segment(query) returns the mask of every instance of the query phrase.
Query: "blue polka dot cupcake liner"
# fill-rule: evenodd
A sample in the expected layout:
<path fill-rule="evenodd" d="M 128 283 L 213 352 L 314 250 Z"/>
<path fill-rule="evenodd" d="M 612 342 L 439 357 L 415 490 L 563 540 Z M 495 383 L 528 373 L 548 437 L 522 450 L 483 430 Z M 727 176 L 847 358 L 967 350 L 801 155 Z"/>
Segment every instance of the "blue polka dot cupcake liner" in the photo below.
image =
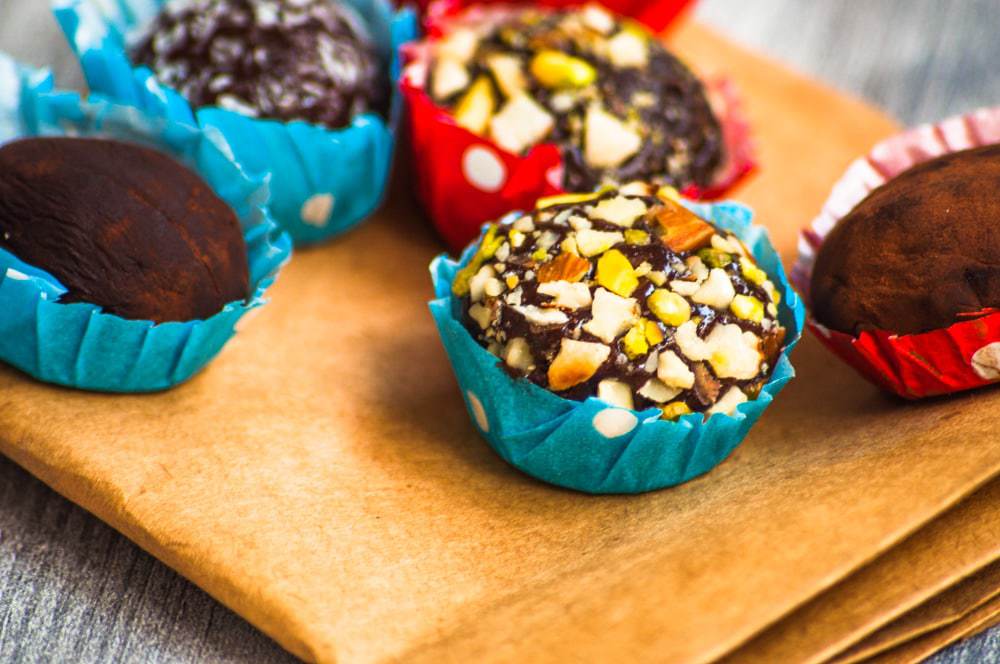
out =
<path fill-rule="evenodd" d="M 457 272 L 471 260 L 478 243 L 469 246 L 457 262 L 446 255 L 437 256 L 430 267 L 436 298 L 429 305 L 473 423 L 498 454 L 509 463 L 530 476 L 551 484 L 593 494 L 634 494 L 680 484 L 709 471 L 731 455 L 783 387 L 795 376 L 788 355 L 801 336 L 805 315 L 804 305 L 790 286 L 779 257 L 763 228 L 752 224 L 752 210 L 735 202 L 712 204 L 685 203 L 695 213 L 740 237 L 782 294 L 778 318 L 787 331 L 786 346 L 758 397 L 738 405 L 733 415 L 717 413 L 707 419 L 700 413 L 687 414 L 674 421 L 662 420 L 658 408 L 636 411 L 611 406 L 595 397 L 582 402 L 565 399 L 524 379 L 513 379 L 499 365 L 498 358 L 481 346 L 460 322 L 460 301 L 450 290 Z"/>
<path fill-rule="evenodd" d="M 101 137 L 143 144 L 170 155 L 199 174 L 235 212 L 240 222 L 247 248 L 252 293 L 247 300 L 228 303 L 221 311 L 208 319 L 157 324 L 150 321 L 130 320 L 113 315 L 90 303 L 59 303 L 67 289 L 51 274 L 24 262 L 10 252 L 0 248 L 0 354 L 1 360 L 42 381 L 85 390 L 123 393 L 161 391 L 188 380 L 214 358 L 233 335 L 243 316 L 264 304 L 264 294 L 290 256 L 292 240 L 277 227 L 264 206 L 268 196 L 266 181 L 249 178 L 232 160 L 220 134 L 147 116 L 134 107 L 116 105 L 96 96 L 84 101 L 78 94 L 54 91 L 52 77 L 46 72 L 22 66 L 0 54 L 0 144 L 31 136 L 78 136 Z"/>
<path fill-rule="evenodd" d="M 221 132 L 238 163 L 253 177 L 270 176 L 270 211 L 298 245 L 318 243 L 344 233 L 370 216 L 381 205 L 391 169 L 402 106 L 396 82 L 400 71 L 399 47 L 419 35 L 416 15 L 410 8 L 396 10 L 388 0 L 344 0 L 364 23 L 390 76 L 392 97 L 388 119 L 376 113 L 357 114 L 345 128 L 331 129 L 304 122 L 284 122 L 254 118 L 217 107 L 193 108 L 177 91 L 158 82 L 149 68 L 133 66 L 126 47 L 156 16 L 168 0 L 55 0 L 55 15 L 78 59 L 91 90 L 120 103 L 136 106 L 148 114 Z"/>

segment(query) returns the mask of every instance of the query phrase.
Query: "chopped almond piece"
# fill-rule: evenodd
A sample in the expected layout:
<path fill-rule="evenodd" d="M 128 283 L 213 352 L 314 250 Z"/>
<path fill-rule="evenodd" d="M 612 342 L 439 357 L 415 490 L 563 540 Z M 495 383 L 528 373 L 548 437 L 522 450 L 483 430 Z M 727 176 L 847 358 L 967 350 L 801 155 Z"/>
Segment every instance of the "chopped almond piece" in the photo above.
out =
<path fill-rule="evenodd" d="M 548 372 L 549 388 L 556 392 L 566 390 L 590 379 L 607 359 L 610 354 L 610 347 L 600 343 L 587 342 L 564 338 L 561 342 L 560 351 L 550 366 Z"/>
<path fill-rule="evenodd" d="M 785 328 L 781 327 L 777 327 L 764 334 L 761 345 L 761 352 L 768 364 L 773 367 L 780 354 L 786 334 Z"/>
<path fill-rule="evenodd" d="M 541 266 L 538 270 L 538 279 L 539 283 L 554 281 L 578 282 L 590 271 L 591 263 L 587 260 L 569 253 L 564 252 L 551 261 Z"/>
<path fill-rule="evenodd" d="M 680 204 L 666 202 L 655 210 L 654 215 L 662 230 L 661 241 L 674 252 L 687 252 L 696 250 L 709 244 L 715 232 L 714 228 L 709 224 Z"/>
<path fill-rule="evenodd" d="M 704 363 L 699 362 L 693 365 L 693 371 L 695 379 L 694 384 L 695 394 L 702 404 L 708 405 L 713 404 L 718 400 L 722 385 L 711 373 L 708 368 Z"/>

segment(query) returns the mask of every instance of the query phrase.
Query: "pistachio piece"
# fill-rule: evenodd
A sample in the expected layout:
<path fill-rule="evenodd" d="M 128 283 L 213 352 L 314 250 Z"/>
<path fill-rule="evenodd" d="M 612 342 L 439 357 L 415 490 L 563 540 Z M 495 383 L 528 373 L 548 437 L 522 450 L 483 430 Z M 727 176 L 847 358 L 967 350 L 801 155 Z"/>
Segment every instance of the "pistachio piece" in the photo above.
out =
<path fill-rule="evenodd" d="M 480 76 L 469 88 L 465 94 L 455 107 L 454 116 L 456 123 L 473 133 L 482 134 L 487 128 L 495 109 L 496 101 L 492 86 L 488 78 Z"/>
<path fill-rule="evenodd" d="M 676 401 L 661 407 L 662 414 L 662 418 L 666 420 L 675 420 L 684 415 L 689 414 L 692 412 L 689 406 L 684 402 L 680 401 Z"/>
<path fill-rule="evenodd" d="M 601 196 L 601 191 L 590 193 L 573 193 L 561 194 L 540 198 L 536 203 L 536 209 L 543 209 L 557 205 L 572 204 L 585 202 L 593 200 Z"/>
<path fill-rule="evenodd" d="M 730 305 L 730 309 L 738 318 L 750 321 L 758 324 L 762 322 L 764 317 L 764 303 L 755 297 L 738 294 L 733 299 Z"/>
<path fill-rule="evenodd" d="M 645 245 L 650 243 L 650 235 L 645 231 L 634 229 L 629 229 L 624 232 L 624 237 L 627 244 L 634 245 Z"/>
<path fill-rule="evenodd" d="M 638 285 L 638 279 L 632 266 L 627 257 L 616 249 L 612 249 L 602 255 L 597 264 L 596 280 L 601 286 L 618 295 L 626 298 L 630 296 Z"/>
<path fill-rule="evenodd" d="M 662 289 L 657 289 L 647 298 L 647 305 L 652 313 L 667 325 L 678 327 L 689 320 L 691 315 L 690 304 L 681 296 L 676 293 Z"/>
<path fill-rule="evenodd" d="M 723 268 L 728 265 L 733 261 L 732 255 L 714 248 L 705 248 L 698 251 L 697 256 L 708 266 L 712 268 Z M 717 235 L 713 235 L 713 239 L 717 237 Z"/>
<path fill-rule="evenodd" d="M 570 88 L 583 88 L 593 83 L 597 75 L 596 69 L 585 60 L 567 54 L 556 50 L 542 50 L 534 56 L 529 66 L 532 75 L 544 86 L 551 89 Z"/>
<path fill-rule="evenodd" d="M 649 349 L 649 345 L 645 333 L 645 326 L 640 324 L 631 328 L 622 339 L 622 347 L 624 352 L 630 359 L 634 360 L 647 354 Z"/>
<path fill-rule="evenodd" d="M 740 262 L 741 274 L 750 282 L 759 286 L 763 284 L 767 279 L 766 273 L 761 269 L 750 259 L 746 257 L 741 257 Z"/>

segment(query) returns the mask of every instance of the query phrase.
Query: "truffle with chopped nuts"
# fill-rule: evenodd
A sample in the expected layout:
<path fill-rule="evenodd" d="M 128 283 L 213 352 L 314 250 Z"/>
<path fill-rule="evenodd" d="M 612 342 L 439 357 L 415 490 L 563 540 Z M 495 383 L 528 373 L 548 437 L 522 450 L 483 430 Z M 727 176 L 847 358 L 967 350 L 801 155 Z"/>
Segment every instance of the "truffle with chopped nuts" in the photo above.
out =
<path fill-rule="evenodd" d="M 876 329 L 902 334 L 912 334 L 942 328 L 988 309 L 1000 308 L 1000 235 L 995 228 L 998 219 L 997 192 L 1000 185 L 1000 146 L 994 145 L 942 155 L 915 166 L 874 190 L 834 227 L 818 251 L 811 283 L 811 298 L 815 320 L 833 329 L 850 334 Z"/>
<path fill-rule="evenodd" d="M 644 180 L 682 188 L 690 184 L 707 187 L 724 158 L 720 124 L 713 114 L 701 82 L 652 35 L 633 22 L 622 21 L 595 4 L 567 10 L 494 8 L 478 8 L 458 18 L 444 36 L 434 42 L 428 89 L 433 101 L 450 109 L 459 125 L 489 138 L 508 152 L 523 154 L 542 142 L 556 143 L 563 150 L 563 189 L 586 192 L 602 184 Z"/>
<path fill-rule="evenodd" d="M 453 293 L 461 298 L 464 323 L 477 340 L 496 356 L 511 375 L 525 378 L 564 397 L 579 400 L 594 396 L 622 408 L 659 407 L 668 420 L 690 412 L 731 412 L 740 403 L 756 397 L 783 349 L 785 330 L 777 321 L 779 293 L 738 237 L 712 226 L 679 203 L 674 190 L 635 183 L 593 194 L 569 194 L 542 200 L 534 211 L 490 226 L 470 261 L 454 280 Z"/>
<path fill-rule="evenodd" d="M 183 3 L 168 3 L 132 51 L 133 60 L 152 69 L 160 81 L 180 91 L 194 107 L 217 106 L 251 116 L 285 121 L 300 120 L 332 128 L 345 127 L 358 112 L 382 111 L 387 99 L 387 84 L 376 51 L 362 24 L 351 9 L 334 0 L 195 0 Z"/>
<path fill-rule="evenodd" d="M 249 295 L 248 256 L 241 228 L 234 211 L 196 174 L 164 154 L 144 147 L 104 139 L 47 137 L 18 140 L 0 147 L 0 246 L 21 260 L 52 275 L 68 290 L 59 300 L 64 303 L 89 302 L 123 318 L 161 322 L 205 319 L 217 313 L 227 304 L 245 299 Z"/>

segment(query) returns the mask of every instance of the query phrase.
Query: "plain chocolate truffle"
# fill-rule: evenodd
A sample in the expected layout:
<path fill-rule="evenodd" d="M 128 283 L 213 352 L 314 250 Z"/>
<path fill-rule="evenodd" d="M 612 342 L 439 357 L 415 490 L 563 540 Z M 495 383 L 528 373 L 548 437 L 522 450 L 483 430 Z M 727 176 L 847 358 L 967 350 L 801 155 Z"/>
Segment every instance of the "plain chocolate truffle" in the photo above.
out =
<path fill-rule="evenodd" d="M 0 149 L 0 246 L 24 261 L 51 274 L 67 288 L 60 302 L 89 302 L 123 318 L 160 322 L 204 319 L 217 313 L 228 303 L 245 299 L 249 292 L 246 248 L 239 223 L 232 209 L 214 193 L 200 177 L 170 157 L 148 148 L 109 140 L 70 138 L 32 138 L 9 143 Z"/>
<path fill-rule="evenodd" d="M 815 319 L 830 328 L 851 334 L 876 329 L 902 334 L 918 333 L 945 327 L 988 308 L 1000 307 L 1000 144 L 943 155 L 913 167 L 873 191 L 833 228 L 818 252 L 811 283 L 811 297 Z"/>

